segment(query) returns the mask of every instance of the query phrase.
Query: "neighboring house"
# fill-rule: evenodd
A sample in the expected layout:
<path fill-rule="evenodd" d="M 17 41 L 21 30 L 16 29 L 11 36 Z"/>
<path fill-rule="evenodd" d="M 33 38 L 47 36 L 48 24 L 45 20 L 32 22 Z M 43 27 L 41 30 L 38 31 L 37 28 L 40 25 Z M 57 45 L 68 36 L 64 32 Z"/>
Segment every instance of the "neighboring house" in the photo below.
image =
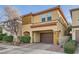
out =
<path fill-rule="evenodd" d="M 7 33 L 7 35 L 11 35 L 10 30 L 7 29 L 9 28 L 5 25 L 9 23 L 6 21 L 4 21 L 0 23 L 0 25 L 2 29 L 2 33 L 5 33 L 3 34 Z"/>
<path fill-rule="evenodd" d="M 64 35 L 64 33 L 67 28 L 68 24 L 62 11 L 60 7 L 61 6 L 56 6 L 58 7 L 51 8 L 47 10 L 42 11 L 32 14 L 32 13 L 22 16 L 22 26 L 23 24 L 22 29 L 22 35 L 30 35 L 31 37 L 31 43 L 35 43 L 40 42 L 45 43 L 49 43 L 57 45 L 59 44 L 59 38 L 62 38 Z"/>
<path fill-rule="evenodd" d="M 79 8 L 74 9 L 70 10 L 71 14 L 72 22 L 72 39 L 77 41 L 79 44 Z"/>
<path fill-rule="evenodd" d="M 7 20 L 0 23 L 0 25 L 2 29 L 2 33 L 7 33 L 7 35 L 11 35 L 16 36 L 15 33 L 16 32 L 18 36 L 21 36 L 22 34 L 22 26 L 21 28 L 22 24 L 22 19 L 20 19 L 16 18 L 16 20 L 14 18 L 13 22 L 12 20 Z M 16 22 L 14 22 L 15 20 Z"/>

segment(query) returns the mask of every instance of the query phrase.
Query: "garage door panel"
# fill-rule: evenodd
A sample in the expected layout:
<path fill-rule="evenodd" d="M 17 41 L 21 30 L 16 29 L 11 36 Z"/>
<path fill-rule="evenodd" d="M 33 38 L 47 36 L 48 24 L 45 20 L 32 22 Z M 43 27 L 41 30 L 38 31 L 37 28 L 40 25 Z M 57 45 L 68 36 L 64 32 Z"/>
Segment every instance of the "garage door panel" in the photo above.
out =
<path fill-rule="evenodd" d="M 53 43 L 53 33 L 52 32 L 50 33 L 40 33 L 40 41 L 43 43 Z"/>

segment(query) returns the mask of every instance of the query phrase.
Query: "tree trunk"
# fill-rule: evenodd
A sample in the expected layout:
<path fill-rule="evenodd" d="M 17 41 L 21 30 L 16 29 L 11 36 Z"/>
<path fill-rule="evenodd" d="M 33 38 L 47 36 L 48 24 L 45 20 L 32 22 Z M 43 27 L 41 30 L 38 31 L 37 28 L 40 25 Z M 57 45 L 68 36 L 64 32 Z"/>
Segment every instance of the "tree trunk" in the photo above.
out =
<path fill-rule="evenodd" d="M 20 45 L 20 41 L 18 37 L 19 36 L 14 36 L 14 45 L 20 46 L 18 45 Z"/>

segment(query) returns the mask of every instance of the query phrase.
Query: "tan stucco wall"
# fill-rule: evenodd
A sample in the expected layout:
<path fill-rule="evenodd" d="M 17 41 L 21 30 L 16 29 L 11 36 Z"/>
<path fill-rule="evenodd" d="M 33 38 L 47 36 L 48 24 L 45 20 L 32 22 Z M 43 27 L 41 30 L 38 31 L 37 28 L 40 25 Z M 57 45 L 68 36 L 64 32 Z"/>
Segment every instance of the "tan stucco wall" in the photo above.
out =
<path fill-rule="evenodd" d="M 22 24 L 24 25 L 31 24 L 31 21 L 32 15 L 30 15 L 22 17 Z"/>
<path fill-rule="evenodd" d="M 33 35 L 34 35 L 33 42 L 40 42 L 40 32 L 34 32 Z"/>
<path fill-rule="evenodd" d="M 76 30 L 79 30 L 79 28 L 73 28 L 72 31 L 72 36 L 73 38 L 71 39 L 76 40 Z"/>
<path fill-rule="evenodd" d="M 44 13 L 44 14 L 37 15 L 33 17 L 33 23 L 37 23 L 41 22 L 41 15 L 46 15 L 47 16 L 49 12 L 50 13 L 49 11 L 48 13 Z M 57 9 L 56 11 L 52 11 L 51 14 L 52 16 L 52 20 L 56 20 L 58 16 Z M 47 19 L 47 18 L 46 17 L 46 19 Z"/>
<path fill-rule="evenodd" d="M 67 23 L 59 11 L 57 11 L 58 13 L 58 17 L 63 24 L 65 24 L 66 27 L 68 27 L 68 24 Z"/>
<path fill-rule="evenodd" d="M 43 32 L 57 31 L 57 26 L 55 25 L 56 26 L 51 26 L 41 27 L 33 28 L 29 27 L 32 25 L 30 24 L 26 25 L 23 25 L 22 32 L 23 35 L 23 32 L 27 31 L 30 32 L 31 39 L 31 43 L 32 41 L 35 42 L 40 42 L 40 33 Z M 46 30 L 47 30 L 48 31 L 46 31 Z"/>
<path fill-rule="evenodd" d="M 23 32 L 28 31 L 28 32 L 37 31 L 48 30 L 52 30 L 57 31 L 58 29 L 56 25 L 52 26 L 47 26 L 41 27 L 31 28 L 31 25 L 33 24 L 29 24 L 27 25 L 23 25 L 22 28 L 22 35 L 23 33 Z"/>
<path fill-rule="evenodd" d="M 59 42 L 59 44 L 61 44 L 60 42 L 62 41 L 62 37 L 64 37 L 65 31 L 67 29 L 60 23 L 59 22 L 57 23 L 57 29 L 58 29 L 58 31 L 61 31 L 59 32 L 58 42 Z M 63 39 L 63 42 L 65 39 Z M 56 41 L 55 41 L 56 42 Z M 55 44 L 56 44 L 56 43 Z"/>
<path fill-rule="evenodd" d="M 79 25 L 79 10 L 75 10 L 77 11 L 72 11 L 72 25 L 74 26 Z"/>
<path fill-rule="evenodd" d="M 57 30 L 57 26 L 44 26 L 46 27 L 42 27 L 32 28 L 32 31 L 36 31 L 47 30 L 55 30 L 56 31 Z"/>
<path fill-rule="evenodd" d="M 31 36 L 31 43 L 33 40 L 34 42 L 40 42 L 40 33 L 36 31 L 45 31 L 45 30 L 51 30 L 56 32 L 56 31 L 61 31 L 60 34 L 61 37 L 64 36 L 64 30 L 66 29 L 63 27 L 63 25 L 58 22 L 57 20 L 60 14 L 59 14 L 59 12 L 56 10 L 55 11 L 52 11 L 52 20 L 56 20 L 57 21 L 57 25 L 45 26 L 44 27 L 36 27 L 36 28 L 31 28 L 31 25 L 33 25 L 33 24 L 27 24 L 27 25 L 24 25 L 22 26 L 22 35 L 23 35 L 23 32 L 27 31 L 30 32 L 30 36 Z M 37 15 L 32 17 L 31 21 L 34 23 L 37 23 L 37 24 L 42 21 L 40 20 L 40 15 Z M 45 14 L 47 14 L 46 12 Z M 55 36 L 56 37 L 56 36 Z M 54 41 L 55 41 L 55 40 Z M 55 42 L 56 43 L 56 42 Z"/>
<path fill-rule="evenodd" d="M 72 26 L 78 26 L 79 24 L 79 10 L 76 10 L 72 11 Z M 76 40 L 76 30 L 79 30 L 79 28 L 72 28 L 72 39 L 75 40 Z"/>
<path fill-rule="evenodd" d="M 26 24 L 28 25 L 23 25 L 22 28 L 22 36 L 25 31 L 26 31 L 30 32 L 31 30 L 31 26 L 30 28 L 31 24 Z"/>
<path fill-rule="evenodd" d="M 64 36 L 65 29 L 66 29 L 62 24 L 58 22 L 57 25 L 57 30 L 60 31 L 60 35 L 61 37 Z"/>
<path fill-rule="evenodd" d="M 33 35 L 32 31 L 30 30 L 32 30 L 30 26 L 32 25 L 30 24 L 26 24 L 28 25 L 23 25 L 22 28 L 22 35 L 25 35 L 23 34 L 26 30 L 27 31 L 30 33 L 31 38 L 31 42 L 32 44 Z"/>
<path fill-rule="evenodd" d="M 56 45 L 59 43 L 59 35 L 60 35 L 58 31 L 54 31 L 53 34 L 53 44 Z"/>

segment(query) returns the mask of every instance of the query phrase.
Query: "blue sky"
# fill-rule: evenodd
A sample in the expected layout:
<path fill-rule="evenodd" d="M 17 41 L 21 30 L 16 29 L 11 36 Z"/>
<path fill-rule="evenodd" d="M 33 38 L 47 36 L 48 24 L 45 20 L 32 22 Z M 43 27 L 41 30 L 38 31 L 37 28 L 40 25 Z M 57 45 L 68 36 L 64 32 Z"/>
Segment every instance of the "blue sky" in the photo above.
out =
<path fill-rule="evenodd" d="M 33 12 L 32 13 L 38 12 L 42 10 L 46 10 L 46 9 L 55 7 L 57 5 L 12 5 L 17 9 L 18 9 L 20 14 L 23 15 Z M 79 5 L 61 5 L 62 10 L 68 22 L 72 23 L 72 22 L 70 14 L 70 9 L 77 8 L 79 8 Z M 4 13 L 2 11 L 4 7 L 3 5 L 0 5 L 0 14 Z"/>

